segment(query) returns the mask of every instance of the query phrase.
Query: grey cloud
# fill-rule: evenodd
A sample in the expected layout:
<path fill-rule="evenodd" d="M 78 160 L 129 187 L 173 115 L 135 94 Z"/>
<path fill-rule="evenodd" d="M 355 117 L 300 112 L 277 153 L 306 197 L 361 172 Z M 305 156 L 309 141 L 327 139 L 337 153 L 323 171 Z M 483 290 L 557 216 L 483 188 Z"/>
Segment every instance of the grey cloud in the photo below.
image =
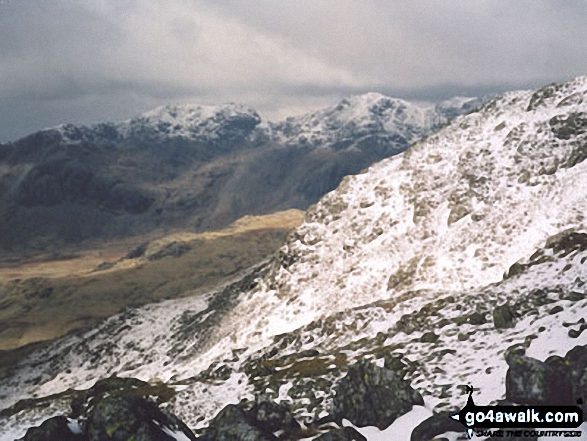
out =
<path fill-rule="evenodd" d="M 280 2 L 269 0 L 68 0 L 6 0 L 0 7 L 0 141 L 10 139 L 40 128 L 67 121 L 86 122 L 129 117 L 152 106 L 166 103 L 199 102 L 206 104 L 240 101 L 256 107 L 265 117 L 282 117 L 286 111 L 299 111 L 333 103 L 348 94 L 376 91 L 408 99 L 431 101 L 457 95 L 492 94 L 515 88 L 526 88 L 587 73 L 587 29 L 584 25 L 587 3 L 582 0 L 454 0 L 432 1 L 335 0 Z"/>

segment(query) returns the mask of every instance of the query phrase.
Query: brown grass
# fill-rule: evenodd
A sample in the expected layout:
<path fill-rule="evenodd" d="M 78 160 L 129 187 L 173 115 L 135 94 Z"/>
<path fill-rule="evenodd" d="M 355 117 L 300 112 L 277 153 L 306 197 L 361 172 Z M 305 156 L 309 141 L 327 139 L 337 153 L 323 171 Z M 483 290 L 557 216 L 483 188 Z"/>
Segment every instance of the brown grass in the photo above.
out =
<path fill-rule="evenodd" d="M 123 258 L 139 241 L 105 245 L 103 249 L 98 249 L 65 259 L 4 264 L 0 269 L 0 350 L 12 350 L 32 343 L 55 339 L 76 328 L 93 324 L 130 306 L 137 306 L 160 300 L 195 295 L 205 292 L 223 280 L 271 255 L 283 242 L 287 233 L 301 222 L 303 213 L 295 209 L 270 215 L 243 218 L 224 230 L 198 234 L 179 232 L 149 242 L 148 251 L 157 250 L 174 241 L 188 244 L 192 248 L 178 257 L 171 256 L 156 260 L 149 260 L 145 257 L 130 259 Z M 114 266 L 102 271 L 96 271 L 96 266 L 107 260 Z M 3 352 L 0 356 L 8 358 L 8 352 Z"/>

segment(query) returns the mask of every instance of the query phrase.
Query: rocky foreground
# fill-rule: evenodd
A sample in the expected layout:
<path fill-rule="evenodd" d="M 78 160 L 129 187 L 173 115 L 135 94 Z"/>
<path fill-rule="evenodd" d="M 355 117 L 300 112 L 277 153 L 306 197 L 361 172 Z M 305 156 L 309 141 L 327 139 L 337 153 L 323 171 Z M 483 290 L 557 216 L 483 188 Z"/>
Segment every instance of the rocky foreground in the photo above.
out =
<path fill-rule="evenodd" d="M 94 441 L 130 439 L 144 441 L 200 440 L 207 441 L 230 440 L 265 441 L 312 439 L 323 441 L 363 441 L 368 439 L 350 425 L 343 424 L 347 419 L 359 427 L 374 426 L 381 430 L 388 429 L 400 416 L 410 413 L 415 406 L 424 406 L 423 396 L 404 379 L 409 367 L 399 358 L 390 358 L 383 367 L 366 360 L 353 364 L 335 387 L 331 413 L 308 425 L 297 422 L 292 405 L 285 399 L 275 399 L 269 394 L 257 394 L 252 401 L 245 399 L 237 404 L 229 404 L 220 411 L 207 427 L 195 433 L 174 415 L 159 408 L 176 392 L 162 384 L 154 386 L 139 380 L 114 377 L 98 381 L 90 390 L 69 393 L 70 409 L 68 415 L 56 416 L 46 420 L 38 427 L 27 429 L 24 441 Z M 579 402 L 587 391 L 587 346 L 576 346 L 564 357 L 549 357 L 545 363 L 524 355 L 524 350 L 514 346 L 504 354 L 509 367 L 506 377 L 506 397 L 498 404 L 565 405 Z M 420 422 L 413 430 L 409 439 L 413 441 L 439 440 L 438 435 L 456 437 L 465 435 L 463 425 L 449 418 L 455 411 L 440 411 Z M 503 308 L 494 312 L 493 321 L 496 327 L 512 326 Z M 525 441 L 538 438 L 524 437 Z M 587 328 L 583 319 L 581 328 Z M 582 405 L 584 413 L 587 409 L 587 405 Z"/>

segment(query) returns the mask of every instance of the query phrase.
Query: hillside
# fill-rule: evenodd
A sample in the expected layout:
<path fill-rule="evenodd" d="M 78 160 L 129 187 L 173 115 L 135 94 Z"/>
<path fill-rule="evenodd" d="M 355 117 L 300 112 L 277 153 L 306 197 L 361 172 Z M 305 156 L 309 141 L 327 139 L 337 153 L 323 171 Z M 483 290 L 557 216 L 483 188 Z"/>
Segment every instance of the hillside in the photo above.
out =
<path fill-rule="evenodd" d="M 436 437 L 456 439 L 465 429 L 448 417 L 466 403 L 463 385 L 473 384 L 477 404 L 576 404 L 587 395 L 587 289 L 587 225 L 587 76 L 566 83 L 550 85 L 535 91 L 516 91 L 500 96 L 413 145 L 408 151 L 374 164 L 363 173 L 349 177 L 308 211 L 302 224 L 292 232 L 271 261 L 253 269 L 240 280 L 208 293 L 206 298 L 197 297 L 151 305 L 113 317 L 93 329 L 74 334 L 30 355 L 6 374 L 0 383 L 0 423 L 6 427 L 5 439 L 24 435 L 26 428 L 56 415 L 67 415 L 79 426 L 80 440 L 93 430 L 103 430 L 102 414 L 124 406 L 131 397 L 149 398 L 187 424 L 157 423 L 159 433 L 174 434 L 172 439 L 244 439 L 272 441 L 280 439 L 429 441 Z M 138 383 L 116 377 L 135 378 L 149 383 Z"/>

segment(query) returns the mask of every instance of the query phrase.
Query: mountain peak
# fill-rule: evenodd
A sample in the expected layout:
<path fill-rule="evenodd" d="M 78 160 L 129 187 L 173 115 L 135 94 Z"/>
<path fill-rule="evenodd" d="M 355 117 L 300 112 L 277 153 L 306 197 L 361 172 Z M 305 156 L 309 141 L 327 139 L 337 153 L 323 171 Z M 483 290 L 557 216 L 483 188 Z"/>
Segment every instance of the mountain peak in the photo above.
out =
<path fill-rule="evenodd" d="M 196 124 L 206 120 L 220 119 L 241 116 L 258 116 L 257 112 L 249 106 L 235 103 L 229 103 L 222 105 L 198 105 L 194 104 L 172 105 L 164 105 L 143 113 L 137 117 L 133 118 L 129 122 L 141 120 L 147 120 L 155 122 L 163 121 L 172 123 L 181 124 L 191 123 Z"/>
<path fill-rule="evenodd" d="M 270 131 L 273 138 L 288 144 L 304 144 L 309 143 L 314 145 L 347 146 L 355 143 L 349 143 L 349 139 L 378 139 L 384 142 L 401 143 L 406 148 L 412 142 L 429 134 L 455 116 L 472 110 L 474 106 L 469 105 L 476 99 L 460 99 L 437 107 L 414 104 L 398 98 L 392 98 L 376 92 L 371 92 L 344 98 L 336 105 L 295 117 L 291 117 L 277 123 L 270 123 Z"/>
<path fill-rule="evenodd" d="M 159 107 L 121 124 L 120 129 L 127 134 L 148 131 L 155 131 L 159 136 L 178 137 L 195 140 L 211 140 L 222 137 L 223 133 L 227 131 L 246 136 L 262 121 L 256 110 L 244 105 L 231 103 L 218 106 L 186 105 L 170 105 Z"/>

